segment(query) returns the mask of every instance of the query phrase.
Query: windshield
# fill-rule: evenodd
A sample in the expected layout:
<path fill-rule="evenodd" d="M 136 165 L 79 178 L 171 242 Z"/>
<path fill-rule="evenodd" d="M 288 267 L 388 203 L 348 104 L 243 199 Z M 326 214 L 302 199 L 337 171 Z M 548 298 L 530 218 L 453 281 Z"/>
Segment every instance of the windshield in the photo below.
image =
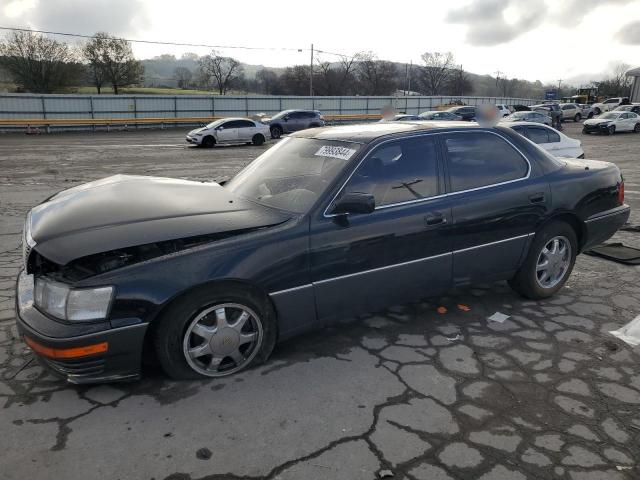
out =
<path fill-rule="evenodd" d="M 225 120 L 226 119 L 219 119 L 221 120 L 217 120 L 206 125 L 206 129 L 207 127 L 209 129 L 214 128 L 222 124 Z"/>
<path fill-rule="evenodd" d="M 621 113 L 619 112 L 610 112 L 603 114 L 598 118 L 605 119 L 615 119 L 619 117 Z"/>
<path fill-rule="evenodd" d="M 238 174 L 225 187 L 238 195 L 265 205 L 297 213 L 306 213 L 347 164 L 350 158 L 361 148 L 360 144 L 336 141 L 289 137 L 281 141 L 261 155 Z"/>

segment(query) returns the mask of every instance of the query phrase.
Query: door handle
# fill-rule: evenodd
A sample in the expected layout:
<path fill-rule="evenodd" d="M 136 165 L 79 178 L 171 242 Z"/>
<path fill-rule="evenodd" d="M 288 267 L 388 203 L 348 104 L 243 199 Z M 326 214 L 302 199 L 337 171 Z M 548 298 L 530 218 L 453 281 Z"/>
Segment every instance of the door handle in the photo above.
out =
<path fill-rule="evenodd" d="M 446 223 L 446 219 L 443 215 L 443 214 L 438 212 L 431 215 L 425 216 L 424 219 L 426 225 L 428 226 L 432 226 L 444 224 Z"/>
<path fill-rule="evenodd" d="M 541 203 L 545 201 L 545 197 L 544 193 L 538 193 L 534 194 L 529 197 L 530 203 Z"/>

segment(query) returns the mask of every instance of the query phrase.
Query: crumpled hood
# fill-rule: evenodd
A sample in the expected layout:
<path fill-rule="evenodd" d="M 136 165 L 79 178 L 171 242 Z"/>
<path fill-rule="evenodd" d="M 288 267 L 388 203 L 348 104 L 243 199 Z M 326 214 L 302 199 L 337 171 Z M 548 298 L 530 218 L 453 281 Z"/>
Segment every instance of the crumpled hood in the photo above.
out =
<path fill-rule="evenodd" d="M 237 197 L 218 184 L 154 177 L 117 175 L 85 184 L 60 192 L 41 204 L 33 208 L 30 215 L 30 233 L 36 245 L 35 250 L 51 261 L 63 265 L 72 260 L 96 253 L 161 241 L 269 226 L 284 222 L 290 215 Z"/>
<path fill-rule="evenodd" d="M 583 124 L 590 125 L 597 125 L 611 122 L 615 119 L 592 118 L 594 119 L 585 120 Z"/>
<path fill-rule="evenodd" d="M 194 135 L 196 134 L 204 131 L 208 129 L 205 127 L 200 127 L 196 129 L 194 129 L 188 132 L 188 135 Z"/>

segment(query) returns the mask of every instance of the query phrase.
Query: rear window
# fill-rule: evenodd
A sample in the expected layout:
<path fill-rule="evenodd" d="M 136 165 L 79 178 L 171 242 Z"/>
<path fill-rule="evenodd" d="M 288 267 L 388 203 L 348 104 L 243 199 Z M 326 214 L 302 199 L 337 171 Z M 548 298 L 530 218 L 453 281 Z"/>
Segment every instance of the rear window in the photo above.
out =
<path fill-rule="evenodd" d="M 446 140 L 446 145 L 451 185 L 453 191 L 463 191 L 502 183 L 526 177 L 529 169 L 529 165 L 519 152 L 500 136 L 486 132 L 467 132 L 462 133 L 450 134 Z"/>

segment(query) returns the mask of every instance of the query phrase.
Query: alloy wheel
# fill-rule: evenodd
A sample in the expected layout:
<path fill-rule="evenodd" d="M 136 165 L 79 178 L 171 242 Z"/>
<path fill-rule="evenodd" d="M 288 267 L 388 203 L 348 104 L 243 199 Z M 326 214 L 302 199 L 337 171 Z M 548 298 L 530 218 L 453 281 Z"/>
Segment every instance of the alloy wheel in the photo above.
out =
<path fill-rule="evenodd" d="M 230 303 L 225 303 L 209 307 L 198 313 L 190 323 L 185 333 L 183 341 L 183 354 L 190 367 L 200 374 L 211 377 L 217 377 L 229 375 L 238 371 L 249 365 L 257 353 L 263 340 L 263 331 L 262 322 L 258 315 L 249 308 L 240 304 Z"/>
<path fill-rule="evenodd" d="M 561 282 L 566 274 L 571 264 L 572 255 L 571 244 L 567 238 L 563 236 L 556 236 L 549 240 L 542 249 L 538 257 L 536 264 L 536 280 L 539 286 L 546 289 L 553 288 Z"/>

